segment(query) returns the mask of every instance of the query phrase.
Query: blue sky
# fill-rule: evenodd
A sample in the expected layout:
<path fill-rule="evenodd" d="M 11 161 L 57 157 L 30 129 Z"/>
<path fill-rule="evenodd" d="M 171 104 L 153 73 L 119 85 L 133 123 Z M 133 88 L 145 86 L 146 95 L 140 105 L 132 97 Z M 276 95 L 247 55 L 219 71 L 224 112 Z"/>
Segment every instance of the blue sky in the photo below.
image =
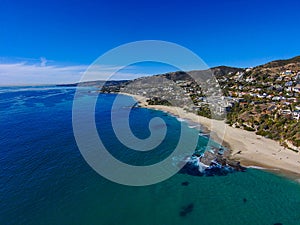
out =
<path fill-rule="evenodd" d="M 300 54 L 300 31 L 299 27 L 300 17 L 300 1 L 295 0 L 275 1 L 211 0 L 201 1 L 164 1 L 160 0 L 146 1 L 100 1 L 55 0 L 47 1 L 27 1 L 1 0 L 0 10 L 0 84 L 23 83 L 55 83 L 72 82 L 78 80 L 83 71 L 97 58 L 108 50 L 129 42 L 143 40 L 162 40 L 176 43 L 188 48 L 198 55 L 210 66 L 224 65 L 244 67 L 254 66 L 275 59 L 289 58 Z M 135 76 L 160 72 L 166 72 L 171 67 L 159 65 L 154 66 L 137 66 L 131 68 L 123 77 L 135 78 L 129 74 L 135 72 Z"/>

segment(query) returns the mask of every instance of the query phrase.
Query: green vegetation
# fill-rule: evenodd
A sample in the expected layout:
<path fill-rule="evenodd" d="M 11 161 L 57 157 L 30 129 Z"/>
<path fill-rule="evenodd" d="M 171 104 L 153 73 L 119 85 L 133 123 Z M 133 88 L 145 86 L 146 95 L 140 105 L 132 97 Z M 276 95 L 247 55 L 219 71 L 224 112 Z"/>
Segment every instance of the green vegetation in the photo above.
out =
<path fill-rule="evenodd" d="M 150 105 L 159 105 L 172 106 L 172 104 L 168 101 L 164 99 L 162 99 L 159 97 L 154 97 L 152 98 L 147 100 L 147 103 Z"/>
<path fill-rule="evenodd" d="M 170 102 L 161 98 L 165 96 L 172 100 L 173 105 L 184 107 L 187 111 L 192 112 L 205 117 L 216 119 L 223 119 L 226 114 L 226 123 L 234 127 L 243 129 L 278 141 L 289 148 L 296 149 L 295 146 L 300 147 L 300 56 L 286 60 L 278 60 L 253 68 L 244 69 L 222 66 L 213 68 L 210 70 L 185 72 L 179 71 L 153 76 L 156 85 L 152 85 L 147 82 L 147 78 L 141 78 L 136 80 L 139 85 L 134 85 L 135 89 L 131 89 L 129 93 L 146 96 L 162 96 L 160 97 L 151 97 L 148 101 L 148 105 L 164 105 L 168 106 L 172 105 Z M 117 92 L 120 88 L 121 84 L 115 85 L 113 83 L 106 88 L 105 92 Z M 165 79 L 173 81 L 172 85 L 165 87 L 159 84 Z M 217 85 L 210 80 L 212 72 L 218 81 Z M 220 86 L 223 93 L 215 93 L 218 86 Z M 193 78 L 200 78 L 196 82 Z"/>

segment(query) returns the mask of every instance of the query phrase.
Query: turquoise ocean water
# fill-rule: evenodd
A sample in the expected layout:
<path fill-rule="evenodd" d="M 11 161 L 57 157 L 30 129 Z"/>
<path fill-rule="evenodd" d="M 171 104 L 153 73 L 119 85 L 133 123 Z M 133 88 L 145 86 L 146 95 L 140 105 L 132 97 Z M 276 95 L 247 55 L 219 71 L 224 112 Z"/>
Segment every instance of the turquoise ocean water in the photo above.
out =
<path fill-rule="evenodd" d="M 73 135 L 72 126 L 72 102 L 75 88 L 41 87 L 10 87 L 0 89 L 0 224 L 89 224 L 112 225 L 250 225 L 272 225 L 277 223 L 287 225 L 300 225 L 300 185 L 293 181 L 259 170 L 249 169 L 243 173 L 233 173 L 226 176 L 198 177 L 182 174 L 177 174 L 161 183 L 142 187 L 126 186 L 114 183 L 102 177 L 89 167 L 80 154 Z M 146 138 L 149 134 L 148 123 L 151 118 L 158 116 L 165 120 L 168 128 L 166 139 L 155 151 L 142 154 L 132 152 L 117 141 L 110 124 L 110 108 L 116 95 L 101 95 L 97 102 L 96 113 L 97 128 L 101 129 L 102 139 L 113 155 L 122 161 L 136 165 L 151 164 L 161 160 L 171 154 L 172 147 L 176 146 L 181 122 L 163 112 L 134 107 L 131 114 L 131 126 L 134 134 L 140 138 Z M 121 112 L 123 107 L 132 106 L 134 99 L 123 95 L 122 103 L 118 106 Z M 197 149 L 204 150 L 207 143 L 207 138 L 199 136 Z M 86 88 L 82 96 L 87 102 L 91 95 L 95 95 L 94 90 Z M 198 132 L 184 124 L 191 133 Z M 183 216 L 182 211 L 188 211 Z"/>

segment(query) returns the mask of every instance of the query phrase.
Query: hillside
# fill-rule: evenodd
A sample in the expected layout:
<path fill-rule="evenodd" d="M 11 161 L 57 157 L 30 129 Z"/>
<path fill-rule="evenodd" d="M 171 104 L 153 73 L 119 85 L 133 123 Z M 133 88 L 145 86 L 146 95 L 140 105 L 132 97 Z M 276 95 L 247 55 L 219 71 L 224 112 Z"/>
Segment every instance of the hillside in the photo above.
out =
<path fill-rule="evenodd" d="M 289 59 L 273 61 L 253 68 L 239 68 L 223 66 L 215 67 L 208 70 L 198 70 L 186 72 L 182 71 L 172 72 L 139 78 L 134 80 L 124 81 L 94 81 L 77 84 L 73 86 L 102 86 L 101 92 L 105 93 L 118 92 L 120 91 L 132 94 L 146 96 L 149 100 L 149 104 L 158 105 L 158 104 L 178 106 L 190 112 L 203 116 L 216 119 L 222 119 L 226 118 L 228 124 L 234 127 L 255 132 L 258 134 L 278 141 L 285 146 L 296 151 L 300 151 L 300 56 Z M 216 91 L 216 86 L 220 86 L 221 93 Z M 209 79 L 213 73 L 216 79 Z M 207 96 L 212 96 L 209 100 Z"/>
<path fill-rule="evenodd" d="M 149 104 L 157 105 L 158 104 L 179 106 L 190 112 L 206 117 L 218 119 L 223 119 L 226 117 L 227 123 L 234 127 L 255 132 L 258 134 L 278 141 L 285 146 L 296 151 L 300 151 L 300 102 L 300 56 L 285 60 L 277 60 L 251 68 L 238 68 L 222 66 L 211 68 L 210 70 L 194 71 L 185 72 L 181 71 L 140 78 L 129 82 L 128 88 L 123 88 L 122 91 L 133 94 L 142 95 L 149 98 Z M 220 85 L 223 97 L 215 93 L 216 85 Z M 210 78 L 213 73 L 217 79 L 218 83 L 214 83 Z M 207 99 L 210 94 L 214 98 Z"/>
<path fill-rule="evenodd" d="M 300 63 L 300 56 L 297 56 L 289 59 L 283 60 L 276 60 L 265 64 L 260 67 L 267 68 L 284 67 L 290 65 L 295 64 L 293 65 L 298 65 L 299 67 Z"/>

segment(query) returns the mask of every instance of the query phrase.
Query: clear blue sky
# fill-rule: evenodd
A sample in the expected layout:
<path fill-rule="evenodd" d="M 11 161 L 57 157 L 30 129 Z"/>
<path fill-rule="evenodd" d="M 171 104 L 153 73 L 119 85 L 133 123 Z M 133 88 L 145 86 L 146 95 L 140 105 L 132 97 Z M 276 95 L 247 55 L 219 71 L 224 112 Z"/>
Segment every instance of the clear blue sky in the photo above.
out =
<path fill-rule="evenodd" d="M 224 65 L 245 67 L 252 66 L 275 59 L 292 57 L 300 54 L 300 1 L 295 0 L 273 1 L 269 0 L 265 1 L 261 0 L 247 1 L 240 0 L 172 1 L 155 0 L 149 1 L 118 1 L 112 0 L 108 1 L 46 0 L 33 1 L 29 0 L 2 0 L 0 6 L 0 64 L 5 64 L 5 72 L 1 72 L 0 65 L 0 76 L 6 75 L 10 64 L 34 65 L 38 62 L 47 66 L 52 64 L 71 67 L 87 65 L 91 63 L 99 56 L 112 48 L 128 42 L 153 39 L 174 42 L 190 49 L 200 56 L 209 66 Z M 42 63 L 41 57 L 45 58 L 46 65 Z M 35 82 L 34 77 L 31 82 Z"/>

